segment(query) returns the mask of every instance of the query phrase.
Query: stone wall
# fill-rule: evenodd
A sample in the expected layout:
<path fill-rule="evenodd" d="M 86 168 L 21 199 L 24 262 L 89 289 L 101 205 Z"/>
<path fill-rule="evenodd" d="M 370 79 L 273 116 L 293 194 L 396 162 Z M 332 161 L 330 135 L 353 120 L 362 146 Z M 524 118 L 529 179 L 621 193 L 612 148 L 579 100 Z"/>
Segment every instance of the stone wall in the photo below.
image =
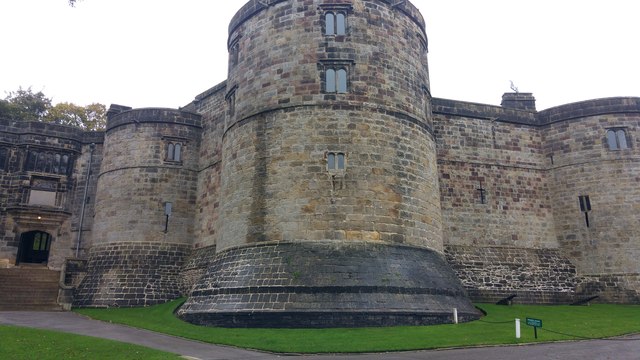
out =
<path fill-rule="evenodd" d="M 591 280 L 601 278 L 604 284 L 610 284 L 614 289 L 634 282 L 610 281 L 606 279 L 615 278 L 636 277 L 640 270 L 640 241 L 637 215 L 640 211 L 640 137 L 639 129 L 640 117 L 640 100 L 624 98 L 594 100 L 558 107 L 541 113 L 540 117 L 549 122 L 542 130 L 545 141 L 544 153 L 550 164 L 550 185 L 556 233 L 561 248 L 574 262 L 579 273 Z M 615 150 L 610 149 L 607 143 L 606 134 L 608 129 L 624 129 L 628 148 Z M 591 209 L 586 216 L 581 210 L 578 196 L 590 196 Z M 609 301 L 617 301 L 618 296 L 602 296 Z M 629 290 L 638 291 L 637 284 Z M 585 288 L 598 289 L 590 285 Z"/>
<path fill-rule="evenodd" d="M 575 295 L 575 290 L 579 280 L 576 274 L 575 266 L 557 249 L 531 249 L 511 247 L 485 247 L 458 245 L 446 245 L 446 257 L 474 302 L 496 302 L 511 295 L 518 295 L 513 299 L 513 303 L 564 304 L 573 302 Z"/>
<path fill-rule="evenodd" d="M 181 270 L 183 262 L 190 251 L 190 246 L 182 244 L 172 244 L 156 242 L 120 242 L 120 243 L 100 245 L 94 244 L 89 253 L 87 273 L 75 292 L 73 305 L 80 307 L 125 307 L 154 305 L 178 298 L 182 295 L 180 284 Z"/>
<path fill-rule="evenodd" d="M 226 88 L 226 81 L 197 96 L 192 105 L 194 110 L 202 114 L 202 133 L 200 141 L 200 148 L 198 170 L 197 199 L 195 217 L 195 239 L 194 244 L 195 248 L 215 246 L 219 236 L 220 190 L 220 183 L 222 151 L 222 142 L 226 116 L 225 100 Z"/>
<path fill-rule="evenodd" d="M 31 231 L 43 231 L 52 235 L 48 266 L 55 269 L 60 269 L 66 258 L 75 255 L 77 232 L 84 189 L 84 169 L 87 159 L 85 155 L 90 143 L 101 144 L 104 137 L 103 132 L 85 132 L 78 128 L 37 122 L 4 120 L 0 118 L 0 181 L 2 185 L 0 195 L 0 259 L 12 265 L 16 263 L 22 234 Z M 35 204 L 30 201 L 31 193 L 36 183 L 47 183 L 47 191 L 55 193 L 54 204 Z M 87 207 L 91 213 L 95 189 L 95 179 L 88 195 Z M 67 171 L 61 170 L 60 161 L 55 161 L 55 156 L 68 156 Z M 97 149 L 94 167 L 100 167 L 100 150 Z M 88 231 L 92 228 L 89 220 L 83 228 Z M 50 164 L 43 167 L 36 164 Z"/>
<path fill-rule="evenodd" d="M 417 325 L 453 322 L 453 308 L 457 308 L 461 322 L 476 319 L 480 315 L 468 300 L 458 280 L 441 255 L 428 249 L 361 242 L 319 242 L 287 243 L 281 242 L 230 249 L 219 253 L 178 313 L 181 318 L 197 324 L 230 327 L 315 327 Z"/>
<path fill-rule="evenodd" d="M 181 272 L 181 280 L 180 285 L 182 294 L 186 296 L 190 295 L 193 287 L 206 272 L 209 266 L 215 261 L 216 253 L 216 248 L 214 244 L 213 246 L 203 247 L 192 250 L 190 254 L 184 262 Z"/>
<path fill-rule="evenodd" d="M 155 241 L 189 244 L 193 242 L 198 169 L 200 126 L 200 117 L 196 114 L 167 109 L 142 109 L 126 111 L 109 118 L 105 144 L 105 149 L 99 178 L 93 239 L 95 244 L 136 241 L 148 242 Z M 178 162 L 168 158 L 167 149 L 170 143 L 181 143 L 181 157 Z M 172 203 L 172 211 L 167 223 L 164 205 L 168 202 Z"/>
<path fill-rule="evenodd" d="M 434 99 L 434 119 L 438 157 L 438 166 L 444 230 L 444 242 L 449 245 L 504 246 L 528 248 L 557 248 L 551 203 L 546 159 L 543 153 L 543 139 L 538 127 L 525 123 L 535 121 L 530 118 L 533 113 L 495 107 Z"/>

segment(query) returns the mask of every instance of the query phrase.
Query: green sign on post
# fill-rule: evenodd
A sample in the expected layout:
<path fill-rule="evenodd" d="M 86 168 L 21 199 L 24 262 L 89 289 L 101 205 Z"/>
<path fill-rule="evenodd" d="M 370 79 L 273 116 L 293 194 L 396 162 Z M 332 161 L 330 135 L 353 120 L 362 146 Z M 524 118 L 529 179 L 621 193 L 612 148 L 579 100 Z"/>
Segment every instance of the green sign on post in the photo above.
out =
<path fill-rule="evenodd" d="M 526 323 L 529 327 L 530 326 L 534 327 L 534 334 L 536 340 L 537 338 L 537 328 L 542 328 L 542 319 L 526 318 Z"/>

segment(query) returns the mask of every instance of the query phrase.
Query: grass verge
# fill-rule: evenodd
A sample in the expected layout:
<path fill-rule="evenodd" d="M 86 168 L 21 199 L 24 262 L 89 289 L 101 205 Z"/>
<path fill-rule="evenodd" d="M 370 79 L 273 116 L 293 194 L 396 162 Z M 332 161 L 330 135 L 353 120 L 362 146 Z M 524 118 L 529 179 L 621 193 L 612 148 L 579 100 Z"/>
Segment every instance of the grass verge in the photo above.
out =
<path fill-rule="evenodd" d="M 114 341 L 52 331 L 1 325 L 0 330 L 0 359 L 7 360 L 25 360 L 36 359 L 40 360 L 83 359 L 97 360 L 104 359 L 134 360 L 181 359 L 178 355 L 172 354 L 135 345 Z"/>
<path fill-rule="evenodd" d="M 457 325 L 417 326 L 374 328 L 294 329 L 237 329 L 202 327 L 183 322 L 174 316 L 173 312 L 181 303 L 181 299 L 165 304 L 142 308 L 114 309 L 77 309 L 73 311 L 100 320 L 122 324 L 204 342 L 277 352 L 308 353 L 347 353 L 396 351 L 485 345 L 512 344 L 608 337 L 640 332 L 640 306 L 612 305 L 570 306 L 534 306 L 516 305 L 508 307 L 489 304 L 477 305 L 487 313 L 481 320 Z M 543 320 L 543 328 L 538 330 L 538 339 L 534 339 L 534 329 L 524 324 L 526 316 Z M 520 340 L 515 339 L 514 318 L 520 318 L 522 322 L 522 336 Z"/>

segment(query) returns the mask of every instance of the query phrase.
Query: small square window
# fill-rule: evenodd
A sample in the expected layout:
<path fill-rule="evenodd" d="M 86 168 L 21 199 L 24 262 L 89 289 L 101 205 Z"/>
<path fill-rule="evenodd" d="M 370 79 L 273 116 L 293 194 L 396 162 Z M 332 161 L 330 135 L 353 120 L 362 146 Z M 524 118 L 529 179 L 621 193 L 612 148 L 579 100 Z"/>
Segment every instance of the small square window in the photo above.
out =
<path fill-rule="evenodd" d="M 345 153 L 341 152 L 328 152 L 326 156 L 327 162 L 327 171 L 344 171 L 346 167 L 346 160 Z"/>

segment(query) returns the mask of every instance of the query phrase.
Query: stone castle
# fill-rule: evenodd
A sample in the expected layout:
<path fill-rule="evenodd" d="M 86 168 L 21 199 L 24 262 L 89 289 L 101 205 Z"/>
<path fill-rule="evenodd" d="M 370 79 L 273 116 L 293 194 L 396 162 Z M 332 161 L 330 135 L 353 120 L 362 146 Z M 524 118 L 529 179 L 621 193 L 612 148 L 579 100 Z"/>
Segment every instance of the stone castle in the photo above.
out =
<path fill-rule="evenodd" d="M 479 317 L 470 301 L 497 301 L 514 294 L 521 303 L 570 303 L 592 295 L 605 302 L 638 303 L 640 299 L 640 127 L 640 98 L 612 98 L 591 100 L 538 111 L 531 93 L 506 93 L 500 107 L 431 97 L 427 60 L 428 44 L 423 17 L 408 0 L 251 0 L 239 10 L 229 25 L 229 79 L 195 97 L 193 102 L 180 109 L 110 107 L 106 132 L 89 132 L 50 124 L 0 120 L 0 175 L 3 183 L 0 201 L 0 264 L 10 267 L 41 263 L 66 273 L 67 300 L 77 306 L 102 307 L 151 305 L 186 295 L 179 317 L 198 324 L 229 326 L 345 326 L 441 323 L 449 321 L 454 307 L 463 321 Z"/>

